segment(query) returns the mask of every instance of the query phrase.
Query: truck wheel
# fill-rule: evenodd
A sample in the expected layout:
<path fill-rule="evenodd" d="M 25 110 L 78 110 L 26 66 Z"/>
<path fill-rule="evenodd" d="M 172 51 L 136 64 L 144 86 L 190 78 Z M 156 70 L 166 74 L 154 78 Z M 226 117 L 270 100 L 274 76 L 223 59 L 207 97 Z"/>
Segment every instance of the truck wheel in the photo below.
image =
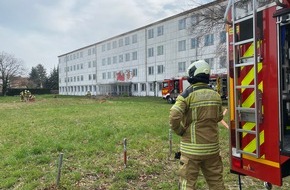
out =
<path fill-rule="evenodd" d="M 168 96 L 167 101 L 169 104 L 173 104 L 174 102 L 174 101 L 170 96 L 169 98 Z"/>
<path fill-rule="evenodd" d="M 272 188 L 272 184 L 268 182 L 264 182 L 264 185 L 267 190 L 271 190 Z"/>

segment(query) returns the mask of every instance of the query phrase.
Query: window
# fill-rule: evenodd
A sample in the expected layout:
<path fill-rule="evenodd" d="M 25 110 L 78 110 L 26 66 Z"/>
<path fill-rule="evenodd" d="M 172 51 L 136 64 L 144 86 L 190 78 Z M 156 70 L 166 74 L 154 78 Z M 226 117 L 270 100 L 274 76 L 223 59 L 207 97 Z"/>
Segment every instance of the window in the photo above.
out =
<path fill-rule="evenodd" d="M 123 55 L 119 55 L 119 63 L 123 62 Z"/>
<path fill-rule="evenodd" d="M 185 62 L 179 62 L 178 65 L 178 72 L 185 72 L 186 68 L 185 70 Z"/>
<path fill-rule="evenodd" d="M 111 49 L 111 45 L 110 41 L 107 45 L 107 50 L 110 50 Z"/>
<path fill-rule="evenodd" d="M 119 39 L 119 47 L 122 47 L 123 45 L 123 39 Z"/>
<path fill-rule="evenodd" d="M 106 73 L 102 73 L 102 78 L 105 79 L 106 79 Z"/>
<path fill-rule="evenodd" d="M 113 41 L 113 42 L 112 45 L 113 43 L 113 48 L 117 48 L 117 41 Z"/>
<path fill-rule="evenodd" d="M 219 63 L 220 62 L 218 66 L 218 68 L 227 68 L 226 56 L 221 56 L 220 59 Z"/>
<path fill-rule="evenodd" d="M 137 69 L 133 69 L 133 77 L 138 76 Z"/>
<path fill-rule="evenodd" d="M 154 92 L 154 83 L 149 83 L 149 91 Z"/>
<path fill-rule="evenodd" d="M 178 25 L 178 29 L 181 30 L 185 29 L 186 27 L 186 18 L 179 20 Z"/>
<path fill-rule="evenodd" d="M 102 51 L 104 52 L 106 49 L 106 47 L 104 43 L 102 46 Z"/>
<path fill-rule="evenodd" d="M 183 41 L 179 41 L 178 44 L 178 51 L 180 52 L 181 51 L 185 51 L 186 49 L 186 40 L 181 40 Z"/>
<path fill-rule="evenodd" d="M 199 16 L 197 15 L 192 15 L 191 18 L 191 24 L 193 25 L 197 25 L 199 21 Z"/>
<path fill-rule="evenodd" d="M 204 59 L 210 66 L 211 69 L 213 67 L 214 59 L 214 58 L 206 58 L 208 59 Z"/>
<path fill-rule="evenodd" d="M 164 54 L 163 49 L 163 45 L 159 46 L 157 46 L 157 55 L 163 55 Z"/>
<path fill-rule="evenodd" d="M 223 31 L 221 32 L 220 33 L 220 43 L 225 43 L 226 41 L 226 33 L 227 32 Z"/>
<path fill-rule="evenodd" d="M 103 66 L 106 65 L 106 59 L 104 57 L 102 60 L 102 64 Z"/>
<path fill-rule="evenodd" d="M 158 84 L 158 91 L 161 91 L 163 87 L 162 82 L 158 82 L 157 86 Z"/>
<path fill-rule="evenodd" d="M 81 75 L 81 81 L 85 80 L 84 79 L 83 75 Z"/>
<path fill-rule="evenodd" d="M 146 85 L 147 84 L 143 83 L 141 85 L 141 91 L 146 91 Z"/>
<path fill-rule="evenodd" d="M 212 34 L 207 34 L 205 37 L 205 46 L 213 45 L 214 43 L 214 35 Z"/>
<path fill-rule="evenodd" d="M 107 75 L 107 79 L 111 79 L 111 72 L 108 72 Z"/>
<path fill-rule="evenodd" d="M 130 53 L 126 53 L 125 56 L 125 61 L 130 61 Z"/>
<path fill-rule="evenodd" d="M 91 49 L 88 49 L 88 55 L 91 55 Z"/>
<path fill-rule="evenodd" d="M 132 43 L 137 43 L 137 34 L 134 34 L 132 37 Z"/>
<path fill-rule="evenodd" d="M 138 84 L 133 84 L 133 90 L 134 92 L 138 92 Z"/>
<path fill-rule="evenodd" d="M 192 38 L 191 41 L 191 49 L 198 48 L 199 46 L 199 39 L 197 38 Z"/>
<path fill-rule="evenodd" d="M 164 66 L 162 65 L 158 65 L 157 68 L 157 74 L 162 74 L 164 71 Z"/>
<path fill-rule="evenodd" d="M 97 79 L 96 78 L 96 74 L 93 74 L 93 80 Z"/>
<path fill-rule="evenodd" d="M 89 80 L 93 79 L 92 78 L 91 74 L 89 74 L 88 77 Z"/>
<path fill-rule="evenodd" d="M 164 34 L 164 26 L 159 26 L 157 29 L 157 36 L 160 36 Z"/>
<path fill-rule="evenodd" d="M 88 62 L 88 68 L 91 68 L 91 62 Z"/>
<path fill-rule="evenodd" d="M 129 45 L 130 43 L 130 38 L 129 37 L 125 37 L 125 45 Z"/>
<path fill-rule="evenodd" d="M 108 57 L 107 60 L 107 65 L 110 65 L 111 63 L 111 57 Z"/>
<path fill-rule="evenodd" d="M 154 29 L 149 29 L 148 32 L 148 39 L 154 38 Z"/>
<path fill-rule="evenodd" d="M 137 51 L 133 52 L 132 53 L 132 60 L 137 60 Z"/>
<path fill-rule="evenodd" d="M 153 75 L 154 73 L 154 68 L 155 67 L 152 66 L 148 67 L 148 73 L 149 75 Z"/>
<path fill-rule="evenodd" d="M 114 56 L 113 59 L 113 64 L 116 64 L 117 62 L 117 56 Z"/>
<path fill-rule="evenodd" d="M 93 61 L 93 67 L 96 67 L 97 66 L 97 62 L 95 61 Z"/>
<path fill-rule="evenodd" d="M 148 57 L 153 57 L 154 55 L 154 48 L 152 47 L 153 48 L 149 48 L 148 51 Z"/>

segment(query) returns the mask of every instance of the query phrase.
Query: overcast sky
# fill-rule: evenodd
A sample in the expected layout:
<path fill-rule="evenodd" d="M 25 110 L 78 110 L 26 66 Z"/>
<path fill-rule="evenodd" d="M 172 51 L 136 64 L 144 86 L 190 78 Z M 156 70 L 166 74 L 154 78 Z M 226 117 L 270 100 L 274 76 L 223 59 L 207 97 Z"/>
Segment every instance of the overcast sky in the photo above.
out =
<path fill-rule="evenodd" d="M 146 25 L 179 13 L 194 7 L 191 0 L 97 0 L 0 0 L 0 50 L 13 55 L 18 58 L 23 60 L 28 73 L 38 64 L 42 64 L 46 69 L 48 74 L 58 63 L 58 56 L 74 50 L 106 39 Z"/>

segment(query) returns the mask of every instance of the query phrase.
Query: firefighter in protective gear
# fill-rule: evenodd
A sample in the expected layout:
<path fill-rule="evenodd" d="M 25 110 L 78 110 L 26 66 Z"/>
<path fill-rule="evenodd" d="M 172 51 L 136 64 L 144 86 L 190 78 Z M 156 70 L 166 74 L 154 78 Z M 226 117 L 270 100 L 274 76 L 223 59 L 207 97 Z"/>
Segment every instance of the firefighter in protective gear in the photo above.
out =
<path fill-rule="evenodd" d="M 181 94 L 177 98 L 176 102 L 170 110 L 170 127 L 177 135 L 181 136 L 181 140 L 180 149 L 181 153 L 180 164 L 180 168 L 178 172 L 180 179 L 180 189 L 183 190 L 195 190 L 195 188 L 199 172 L 201 170 L 205 178 L 210 190 L 225 190 L 223 179 L 223 164 L 220 155 L 218 122 L 223 119 L 222 104 L 220 95 L 209 86 L 210 67 L 208 63 L 203 60 L 199 60 L 191 64 L 188 69 L 188 81 L 191 85 Z"/>

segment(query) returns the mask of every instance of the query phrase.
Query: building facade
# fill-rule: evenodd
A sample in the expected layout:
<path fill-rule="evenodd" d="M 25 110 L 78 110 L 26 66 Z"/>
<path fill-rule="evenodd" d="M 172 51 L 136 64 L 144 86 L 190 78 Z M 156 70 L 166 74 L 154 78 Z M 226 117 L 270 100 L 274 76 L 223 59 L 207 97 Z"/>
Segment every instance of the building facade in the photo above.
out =
<path fill-rule="evenodd" d="M 213 26 L 212 32 L 199 36 L 193 33 L 190 29 L 199 18 L 198 13 L 204 9 L 224 3 L 224 1 L 217 1 L 184 12 L 142 27 L 73 51 L 59 56 L 59 94 L 66 95 L 85 95 L 89 92 L 93 95 L 119 95 L 148 96 L 161 96 L 162 82 L 165 79 L 185 76 L 187 67 L 195 60 L 205 59 L 211 66 L 212 74 L 226 73 L 226 54 L 217 53 L 217 48 L 223 47 L 226 42 L 226 38 L 224 25 L 219 25 Z"/>

